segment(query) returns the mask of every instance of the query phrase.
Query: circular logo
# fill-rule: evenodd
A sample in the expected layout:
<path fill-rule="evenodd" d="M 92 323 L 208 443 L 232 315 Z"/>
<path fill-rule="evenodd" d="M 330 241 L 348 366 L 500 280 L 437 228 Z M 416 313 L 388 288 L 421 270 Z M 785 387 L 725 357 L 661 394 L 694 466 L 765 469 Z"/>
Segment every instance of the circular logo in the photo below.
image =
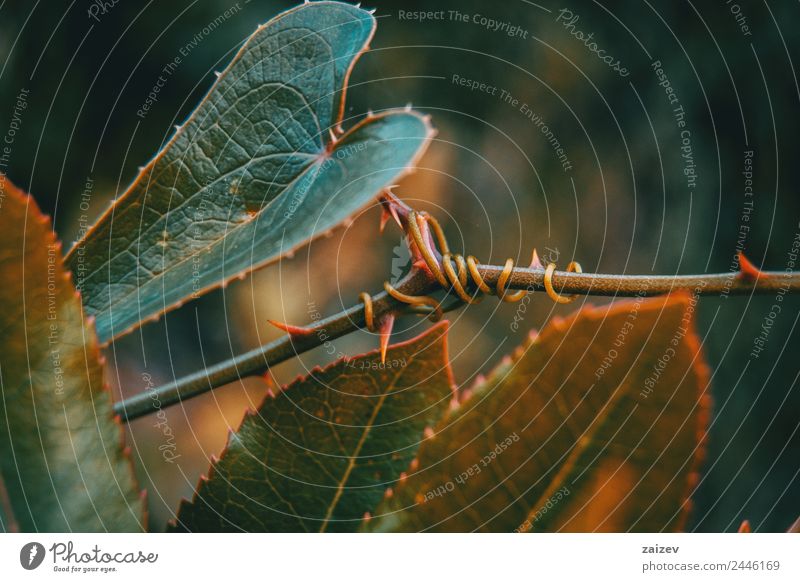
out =
<path fill-rule="evenodd" d="M 40 566 L 45 557 L 45 549 L 43 545 L 37 542 L 30 542 L 23 546 L 20 552 L 20 562 L 23 568 L 27 570 L 33 570 Z"/>

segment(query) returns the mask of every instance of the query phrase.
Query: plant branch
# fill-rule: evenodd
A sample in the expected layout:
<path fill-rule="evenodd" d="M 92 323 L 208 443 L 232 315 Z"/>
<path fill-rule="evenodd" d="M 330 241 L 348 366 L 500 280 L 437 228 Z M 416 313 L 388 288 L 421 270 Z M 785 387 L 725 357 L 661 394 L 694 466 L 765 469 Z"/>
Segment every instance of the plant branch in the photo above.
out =
<path fill-rule="evenodd" d="M 364 307 L 360 304 L 315 323 L 312 333 L 289 335 L 228 360 L 115 404 L 114 409 L 123 421 L 129 421 L 249 376 L 265 373 L 271 367 L 321 345 L 327 341 L 341 337 L 364 327 L 365 323 Z M 800 272 L 780 272 L 730 273 L 699 275 L 661 276 L 613 275 L 556 271 L 553 276 L 554 287 L 561 293 L 612 297 L 629 296 L 653 296 L 680 290 L 699 295 L 739 295 L 800 292 Z M 408 295 L 426 295 L 440 288 L 427 271 L 414 269 L 395 288 Z M 507 288 L 539 291 L 544 289 L 544 273 L 543 269 L 515 268 Z M 404 304 L 381 292 L 373 297 L 373 311 L 376 317 L 405 308 Z M 501 266 L 479 265 L 478 270 L 488 285 L 494 287 L 503 270 Z"/>

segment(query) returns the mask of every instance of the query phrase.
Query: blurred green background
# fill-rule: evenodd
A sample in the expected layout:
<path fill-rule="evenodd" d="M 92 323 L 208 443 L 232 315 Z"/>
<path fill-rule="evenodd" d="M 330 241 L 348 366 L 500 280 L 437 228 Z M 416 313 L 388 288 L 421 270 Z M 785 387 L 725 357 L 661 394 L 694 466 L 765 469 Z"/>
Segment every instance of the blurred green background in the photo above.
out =
<path fill-rule="evenodd" d="M 396 189 L 398 196 L 441 217 L 454 248 L 496 263 L 509 256 L 526 263 L 533 247 L 562 266 L 575 257 L 587 271 L 656 274 L 723 272 L 731 269 L 737 248 L 743 248 L 754 264 L 781 271 L 800 226 L 797 131 L 800 89 L 793 61 L 798 58 L 800 6 L 789 2 L 589 2 L 453 2 L 373 1 L 379 25 L 375 40 L 354 71 L 346 112 L 350 123 L 367 111 L 408 104 L 431 114 L 439 134 L 415 173 Z M 143 2 L 39 2 L 4 0 L 0 6 L 0 127 L 9 123 L 20 91 L 30 91 L 7 171 L 13 181 L 32 192 L 67 245 L 72 243 L 82 220 L 94 220 L 181 123 L 254 28 L 293 3 L 264 1 L 170 0 Z M 746 518 L 757 531 L 783 531 L 800 513 L 799 297 L 707 297 L 700 302 L 699 331 L 713 374 L 714 409 L 708 452 L 689 527 L 699 531 L 732 531 Z M 377 237 L 378 211 L 374 207 L 329 238 L 320 239 L 293 258 L 211 293 L 108 347 L 109 381 L 118 396 L 146 390 L 148 377 L 158 384 L 280 336 L 265 321 L 270 318 L 301 324 L 309 320 L 309 302 L 326 315 L 356 302 L 360 290 L 377 291 L 385 279 L 400 272 L 406 259 L 397 230 Z M 229 429 L 237 427 L 245 407 L 259 404 L 265 381 L 256 377 L 166 411 L 166 423 L 148 417 L 131 423 L 128 435 L 142 485 L 148 489 L 152 528 L 160 529 L 224 443 Z M 579 306 L 556 307 L 542 294 L 529 304 L 521 331 L 509 330 L 517 307 L 492 301 L 453 313 L 451 357 L 458 382 L 464 386 L 521 342 L 526 331 Z M 283 383 L 330 358 L 321 349 L 275 368 L 267 381 Z M 146 116 L 137 115 L 162 69 L 178 55 L 184 55 Z M 377 340 L 365 332 L 336 341 L 336 350 L 351 354 L 373 347 Z M 760 357 L 751 356 L 752 345 L 774 304 L 782 306 Z M 622 76 L 575 36 L 580 30 L 624 68 Z M 399 338 L 418 332 L 427 322 L 411 318 L 401 321 Z M 745 152 L 752 152 L 753 196 L 745 196 Z M 678 101 L 672 104 L 654 65 L 658 60 Z M 438 19 L 422 21 L 407 11 L 443 11 Z M 685 127 L 678 127 L 674 109 L 683 106 Z M 460 79 L 486 84 L 472 91 Z M 81 206 L 88 179 L 92 188 Z M 553 140 L 564 150 L 559 160 Z"/>

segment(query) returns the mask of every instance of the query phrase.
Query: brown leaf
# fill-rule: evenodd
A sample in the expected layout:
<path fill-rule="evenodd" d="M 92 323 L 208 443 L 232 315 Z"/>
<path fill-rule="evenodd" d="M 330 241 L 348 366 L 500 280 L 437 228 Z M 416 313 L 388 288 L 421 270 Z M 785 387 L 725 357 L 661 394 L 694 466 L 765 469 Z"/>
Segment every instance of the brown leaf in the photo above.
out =
<path fill-rule="evenodd" d="M 197 531 L 353 531 L 384 496 L 386 489 L 403 478 L 402 472 L 413 458 L 423 438 L 424 429 L 438 422 L 453 401 L 453 383 L 447 358 L 446 341 L 447 324 L 443 322 L 411 341 L 391 346 L 383 364 L 379 351 L 339 361 L 291 384 L 276 396 L 266 398 L 259 410 L 246 415 L 239 429 L 230 435 L 228 444 L 220 459 L 212 464 L 208 479 L 202 478 L 192 502 L 182 502 L 174 529 Z"/>
<path fill-rule="evenodd" d="M 80 300 L 68 271 L 64 268 L 60 243 L 55 238 L 48 219 L 41 214 L 34 200 L 6 181 L 0 201 L 0 282 L 0 327 L 2 331 L 0 353 L 0 470 L 7 492 L 3 513 L 14 513 L 5 519 L 16 521 L 21 531 L 141 531 L 145 524 L 145 505 L 134 478 L 128 455 L 123 451 L 121 428 L 113 416 L 110 393 L 103 383 L 103 366 L 94 329 L 84 319 Z"/>
<path fill-rule="evenodd" d="M 690 503 L 688 499 L 702 454 L 708 415 L 708 375 L 691 322 L 695 302 L 685 295 L 617 302 L 612 306 L 584 308 L 566 319 L 555 320 L 507 359 L 487 378 L 474 387 L 468 400 L 435 428 L 436 435 L 421 446 L 415 469 L 377 510 L 365 529 L 376 531 L 673 531 L 682 528 Z"/>

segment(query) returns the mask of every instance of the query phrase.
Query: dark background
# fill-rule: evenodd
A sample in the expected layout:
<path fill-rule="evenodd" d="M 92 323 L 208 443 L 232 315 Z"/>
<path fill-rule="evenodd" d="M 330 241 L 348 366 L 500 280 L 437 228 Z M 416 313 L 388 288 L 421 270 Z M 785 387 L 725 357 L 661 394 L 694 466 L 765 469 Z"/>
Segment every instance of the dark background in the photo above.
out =
<path fill-rule="evenodd" d="M 533 245 L 563 266 L 573 257 L 594 272 L 659 274 L 729 271 L 739 241 L 754 264 L 781 271 L 800 225 L 797 110 L 800 94 L 794 62 L 798 60 L 800 8 L 793 2 L 568 2 L 508 0 L 501 2 L 372 2 L 380 25 L 371 48 L 356 67 L 348 100 L 347 116 L 409 103 L 432 115 L 439 134 L 416 172 L 397 189 L 398 195 L 442 217 L 454 247 L 496 263 L 510 255 L 525 263 Z M 0 129 L 4 133 L 20 89 L 30 90 L 29 105 L 14 143 L 9 177 L 36 197 L 67 246 L 74 240 L 82 212 L 95 219 L 193 108 L 245 38 L 260 24 L 293 3 L 259 1 L 120 1 L 94 20 L 86 13 L 93 2 L 0 1 Z M 689 528 L 701 531 L 732 531 L 746 517 L 758 531 L 784 531 L 800 513 L 799 357 L 798 297 L 784 299 L 760 357 L 751 357 L 753 342 L 776 301 L 774 296 L 702 299 L 698 328 L 713 371 L 714 410 L 707 458 Z M 160 383 L 279 336 L 265 321 L 270 318 L 306 323 L 310 299 L 326 315 L 355 302 L 359 290 L 374 290 L 405 261 L 397 231 L 377 238 L 377 209 L 369 209 L 352 227 L 320 240 L 294 258 L 206 296 L 108 347 L 109 384 L 128 395 L 146 389 L 145 372 Z M 169 441 L 163 424 L 150 417 L 132 423 L 128 436 L 142 484 L 148 488 L 152 528 L 159 529 L 223 445 L 227 428 L 237 427 L 245 406 L 257 406 L 264 388 L 260 379 L 250 379 L 166 412 L 166 422 L 180 458 L 167 463 L 158 448 Z M 520 342 L 527 330 L 577 306 L 555 308 L 544 295 L 534 297 L 518 334 L 508 329 L 517 307 L 490 302 L 456 313 L 450 354 L 458 382 L 464 385 Z M 659 59 L 686 113 L 697 176 L 696 187 L 688 188 L 672 107 L 651 66 Z M 232 14 L 188 52 L 144 120 L 136 115 L 162 70 L 195 36 L 227 10 Z M 580 16 L 576 25 L 631 72 L 623 79 L 555 21 L 562 7 Z M 541 130 L 498 94 L 505 89 L 543 118 L 566 152 L 573 168 L 565 172 Z M 320 349 L 274 369 L 272 381 L 283 382 L 328 358 Z M 399 18 L 398 10 L 459 10 L 470 19 L 423 22 Z M 753 151 L 754 191 L 751 221 L 744 223 L 744 156 Z M 526 38 L 490 31 L 471 20 L 477 14 L 518 26 Z M 373 347 L 375 339 L 364 333 L 337 341 L 337 349 L 349 354 Z M 454 74 L 498 87 L 497 95 L 472 91 L 451 82 Z M 80 196 L 89 177 L 93 184 L 89 211 L 80 210 Z M 401 322 L 405 336 L 428 324 L 410 318 Z M 752 34 L 745 35 L 731 10 L 738 8 Z"/>

